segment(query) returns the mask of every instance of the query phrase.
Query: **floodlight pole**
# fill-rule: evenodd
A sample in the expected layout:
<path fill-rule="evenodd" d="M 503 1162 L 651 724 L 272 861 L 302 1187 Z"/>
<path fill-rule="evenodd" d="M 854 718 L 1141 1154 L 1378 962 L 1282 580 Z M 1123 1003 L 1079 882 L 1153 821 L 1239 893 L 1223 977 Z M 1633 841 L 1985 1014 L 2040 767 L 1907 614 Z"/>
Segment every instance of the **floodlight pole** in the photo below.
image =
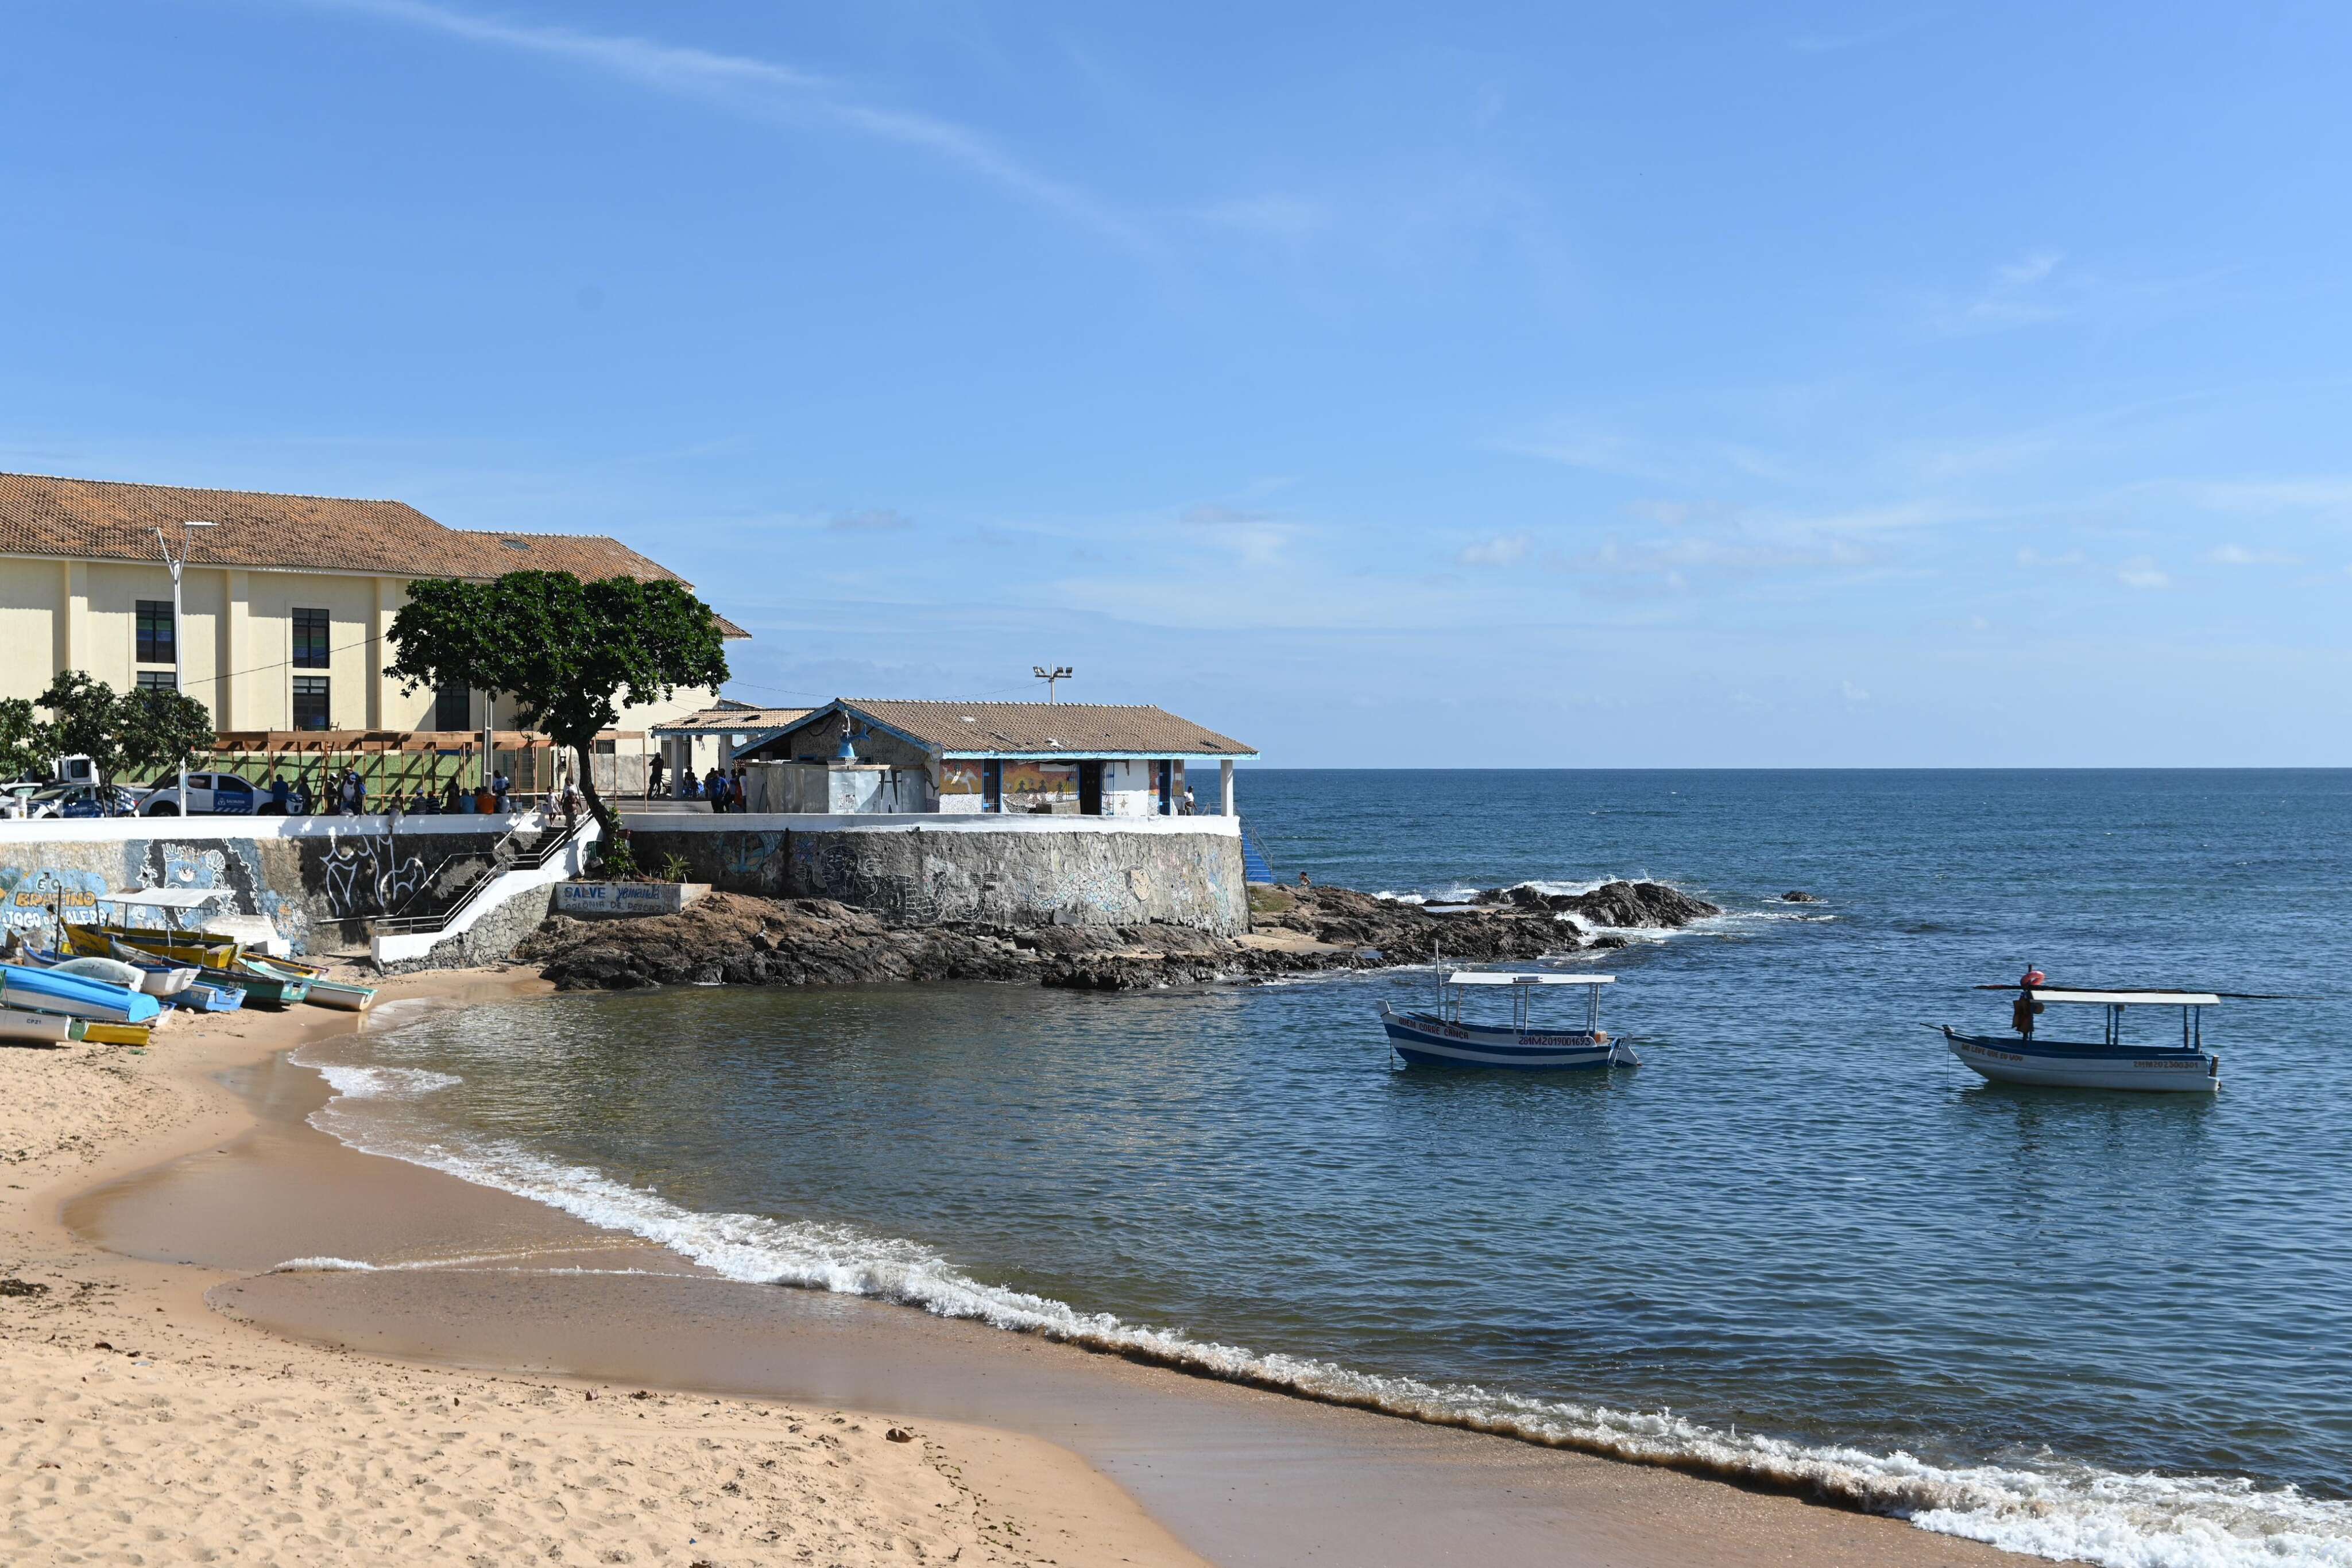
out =
<path fill-rule="evenodd" d="M 1050 670 L 1044 665 L 1033 665 L 1033 673 L 1035 677 L 1047 682 L 1049 694 L 1049 705 L 1056 701 L 1055 689 L 1059 679 L 1074 677 L 1074 669 L 1069 666 L 1057 666 Z"/>
<path fill-rule="evenodd" d="M 182 573 L 189 554 L 190 529 L 215 526 L 209 520 L 182 519 L 183 541 L 180 556 L 174 559 L 161 526 L 154 528 L 162 553 L 171 575 L 173 590 L 173 691 L 178 694 L 184 690 L 184 662 L 182 636 L 183 607 Z M 184 755 L 181 758 L 177 774 L 177 808 L 181 818 L 188 816 L 187 772 Z"/>

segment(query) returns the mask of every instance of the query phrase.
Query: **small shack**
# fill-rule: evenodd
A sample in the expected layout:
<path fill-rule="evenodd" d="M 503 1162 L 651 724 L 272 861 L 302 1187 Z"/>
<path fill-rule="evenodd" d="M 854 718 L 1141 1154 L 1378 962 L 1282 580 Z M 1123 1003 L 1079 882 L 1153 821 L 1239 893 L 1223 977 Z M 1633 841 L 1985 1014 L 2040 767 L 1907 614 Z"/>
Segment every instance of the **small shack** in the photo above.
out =
<path fill-rule="evenodd" d="M 1066 814 L 1133 818 L 1199 813 L 1234 814 L 1233 765 L 1258 757 L 1255 748 L 1153 706 L 835 699 L 736 754 L 737 761 L 785 765 L 750 769 L 752 810 L 826 813 Z M 1187 771 L 1216 762 L 1220 775 L 1213 801 L 1195 801 Z"/>

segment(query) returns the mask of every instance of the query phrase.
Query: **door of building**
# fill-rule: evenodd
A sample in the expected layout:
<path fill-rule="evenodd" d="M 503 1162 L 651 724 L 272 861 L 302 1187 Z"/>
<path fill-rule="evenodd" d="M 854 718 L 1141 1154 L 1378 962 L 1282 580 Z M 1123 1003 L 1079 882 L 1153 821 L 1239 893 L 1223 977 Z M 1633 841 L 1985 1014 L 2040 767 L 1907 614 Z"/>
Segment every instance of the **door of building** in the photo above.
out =
<path fill-rule="evenodd" d="M 1003 762 L 997 759 L 989 759 L 982 762 L 983 812 L 1000 813 L 1003 810 Z"/>
<path fill-rule="evenodd" d="M 1162 815 L 1174 815 L 1175 804 L 1173 800 L 1174 779 L 1174 766 L 1172 760 L 1161 759 L 1151 764 L 1155 773 L 1157 811 Z"/>
<path fill-rule="evenodd" d="M 1104 763 L 1100 761 L 1082 761 L 1078 764 L 1079 813 L 1085 815 L 1098 816 L 1103 813 Z"/>

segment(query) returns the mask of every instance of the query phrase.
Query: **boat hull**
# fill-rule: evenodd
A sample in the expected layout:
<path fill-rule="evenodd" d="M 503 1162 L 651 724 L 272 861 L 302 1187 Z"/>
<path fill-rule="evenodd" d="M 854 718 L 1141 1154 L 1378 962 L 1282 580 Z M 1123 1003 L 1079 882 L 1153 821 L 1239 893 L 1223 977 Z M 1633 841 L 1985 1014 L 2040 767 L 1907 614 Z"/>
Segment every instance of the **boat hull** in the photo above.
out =
<path fill-rule="evenodd" d="M 2139 1050 L 2075 1042 L 2025 1040 L 2013 1036 L 1971 1036 L 1943 1026 L 1948 1047 L 1959 1061 L 1989 1080 L 2013 1084 L 2140 1092 L 2218 1092 L 2218 1059 L 2209 1052 L 2193 1050 Z"/>
<path fill-rule="evenodd" d="M 1383 1002 L 1381 1015 L 1391 1049 L 1410 1065 L 1513 1069 L 1517 1070 L 1571 1071 L 1641 1065 L 1632 1048 L 1603 1034 L 1597 1037 L 1579 1031 L 1538 1033 L 1443 1021 L 1425 1014 L 1399 1014 Z"/>
<path fill-rule="evenodd" d="M 113 1022 L 145 1022 L 153 1019 L 159 1009 L 157 999 L 142 992 L 31 966 L 0 964 L 0 1001 L 11 1007 Z"/>
<path fill-rule="evenodd" d="M 55 1045 L 83 1038 L 89 1021 L 52 1013 L 29 1011 L 12 1007 L 0 1007 L 0 1040 L 17 1043 Z"/>

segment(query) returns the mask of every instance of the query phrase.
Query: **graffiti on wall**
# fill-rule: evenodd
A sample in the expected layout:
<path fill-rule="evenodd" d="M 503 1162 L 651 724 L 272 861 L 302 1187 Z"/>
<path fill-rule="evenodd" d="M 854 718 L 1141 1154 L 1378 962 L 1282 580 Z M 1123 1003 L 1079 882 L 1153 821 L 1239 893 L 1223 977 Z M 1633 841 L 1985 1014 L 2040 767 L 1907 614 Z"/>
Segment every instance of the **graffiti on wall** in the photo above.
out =
<path fill-rule="evenodd" d="M 320 883 L 330 916 L 341 920 L 387 915 L 397 909 L 427 883 L 429 872 L 422 857 L 411 852 L 403 858 L 390 834 L 330 834 L 330 848 L 320 865 Z"/>

